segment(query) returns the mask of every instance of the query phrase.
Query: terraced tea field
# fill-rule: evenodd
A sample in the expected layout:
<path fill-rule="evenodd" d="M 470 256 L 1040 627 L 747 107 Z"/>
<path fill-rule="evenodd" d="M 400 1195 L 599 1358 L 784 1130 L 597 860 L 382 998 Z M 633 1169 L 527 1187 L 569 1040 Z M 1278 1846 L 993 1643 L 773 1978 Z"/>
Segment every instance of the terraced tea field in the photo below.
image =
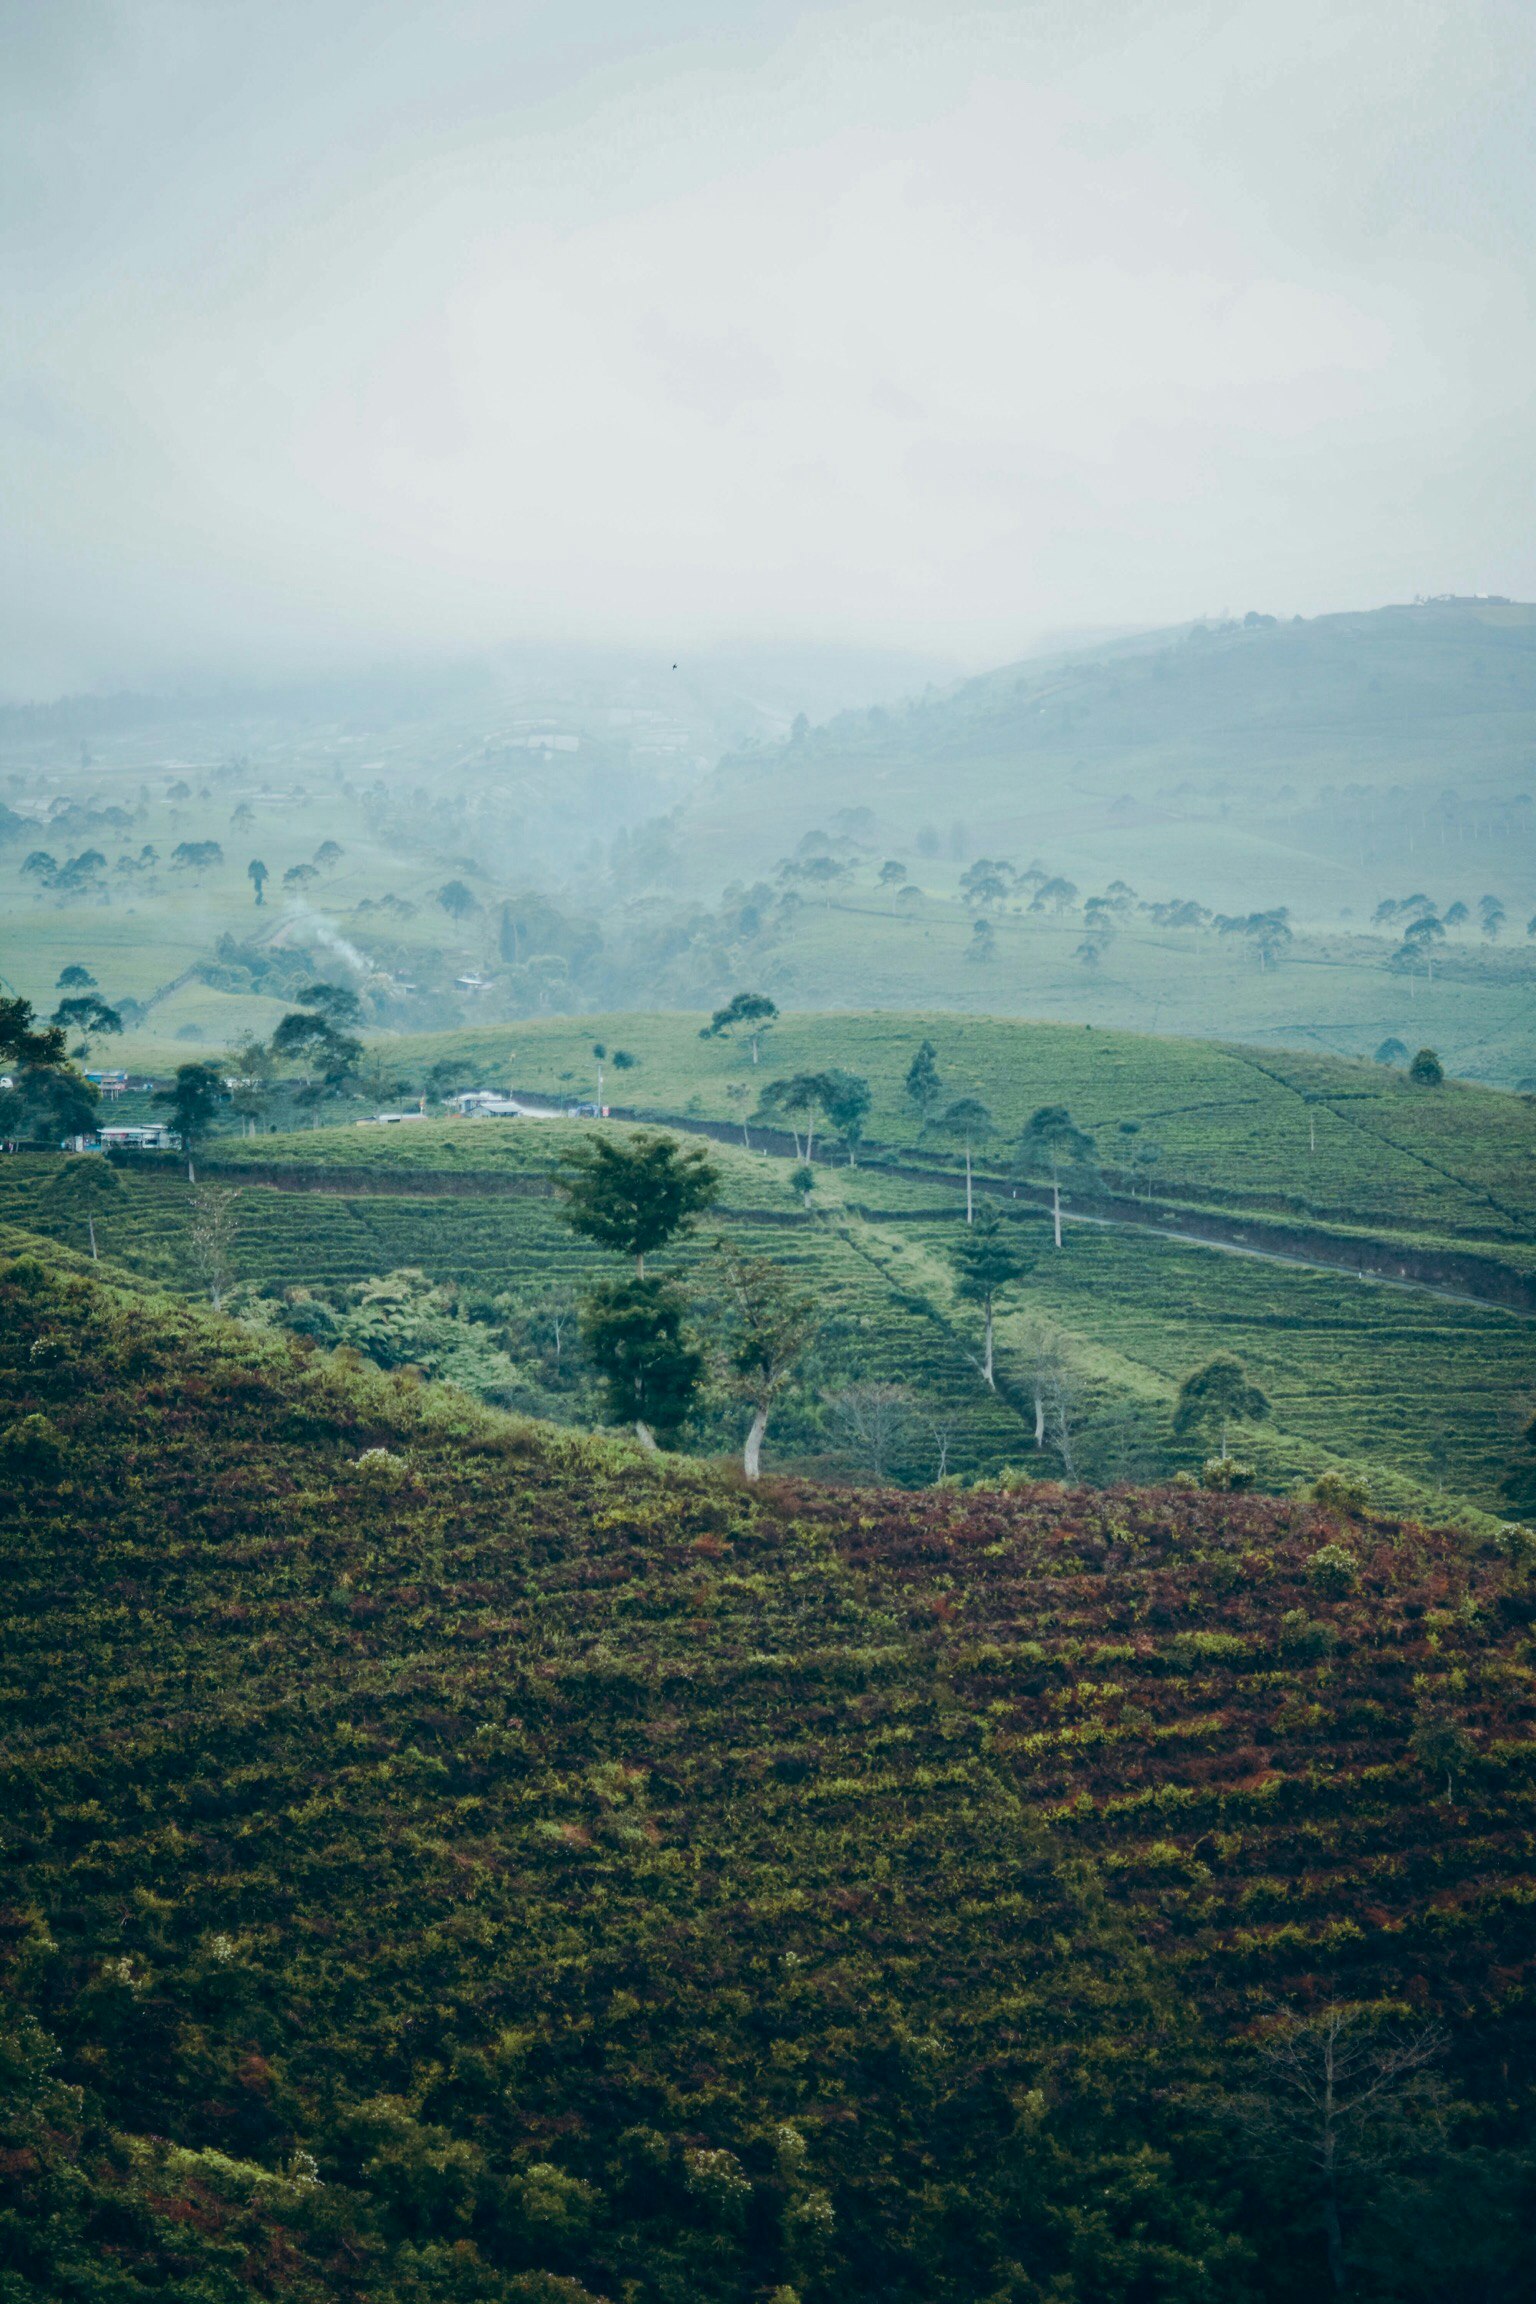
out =
<path fill-rule="evenodd" d="M 605 1073 L 606 1098 L 636 1111 L 733 1121 L 750 1115 L 765 1080 L 837 1064 L 868 1079 L 873 1099 L 865 1133 L 874 1144 L 921 1149 L 931 1161 L 957 1155 L 904 1093 L 905 1072 L 924 1038 L 933 1043 L 945 1101 L 974 1095 L 989 1107 L 996 1131 L 980 1156 L 1005 1161 L 1030 1114 L 1042 1104 L 1064 1104 L 1097 1142 L 1099 1164 L 1111 1181 L 1133 1173 L 1166 1199 L 1305 1214 L 1320 1221 L 1486 1246 L 1513 1260 L 1536 1263 L 1536 1100 L 1450 1081 L 1438 1090 L 1419 1089 L 1401 1070 L 1326 1056 L 1089 1028 L 932 1013 L 785 1015 L 763 1039 L 757 1066 L 744 1044 L 700 1038 L 701 1017 L 663 1015 L 542 1019 L 507 1028 L 388 1044 L 403 1077 L 456 1057 L 466 1079 L 579 1101 L 596 1092 L 595 1043 L 633 1055 L 633 1068 Z M 410 1158 L 415 1129 L 391 1130 L 377 1157 Z"/>
<path fill-rule="evenodd" d="M 1339 1460 L 1358 1468 L 1383 1504 L 1499 1512 L 1499 1483 L 1515 1447 L 1522 1403 L 1536 1386 L 1536 1323 L 1496 1308 L 1208 1251 L 1150 1234 L 1070 1222 L 1059 1254 L 1039 1213 L 1015 1211 L 1035 1266 L 999 1319 L 999 1396 L 988 1394 L 977 1376 L 975 1318 L 955 1300 L 946 1249 L 961 1215 L 958 1194 L 876 1169 L 821 1169 L 811 1212 L 797 1206 L 782 1162 L 718 1146 L 726 1188 L 719 1229 L 792 1267 L 817 1293 L 827 1332 L 813 1390 L 823 1399 L 850 1382 L 899 1384 L 912 1398 L 891 1468 L 904 1481 L 991 1474 L 1009 1463 L 1054 1472 L 1060 1467 L 1059 1417 L 1036 1449 L 1035 1377 L 1044 1349 L 1060 1361 L 1071 1468 L 1094 1480 L 1159 1476 L 1197 1457 L 1170 1437 L 1168 1411 L 1180 1376 L 1218 1350 L 1237 1351 L 1274 1404 L 1274 1420 L 1241 1436 L 1265 1486 L 1284 1488 Z M 218 1181 L 235 1188 L 238 1277 L 259 1288 L 332 1290 L 402 1266 L 524 1305 L 574 1294 L 610 1265 L 568 1233 L 548 1192 L 548 1173 L 578 1124 L 447 1122 L 216 1143 Z M 124 1198 L 95 1219 L 102 1254 L 190 1289 L 195 1283 L 186 1240 L 191 1196 L 175 1166 L 123 1171 Z M 85 1249 L 85 1219 L 49 1186 L 55 1164 L 32 1159 L 0 1163 L 0 1217 Z M 770 1439 L 769 1460 L 859 1467 L 824 1411 L 809 1398 L 791 1407 Z M 708 1286 L 703 1237 L 672 1260 L 696 1287 Z M 728 1446 L 733 1428 L 712 1421 L 701 1444 Z"/>

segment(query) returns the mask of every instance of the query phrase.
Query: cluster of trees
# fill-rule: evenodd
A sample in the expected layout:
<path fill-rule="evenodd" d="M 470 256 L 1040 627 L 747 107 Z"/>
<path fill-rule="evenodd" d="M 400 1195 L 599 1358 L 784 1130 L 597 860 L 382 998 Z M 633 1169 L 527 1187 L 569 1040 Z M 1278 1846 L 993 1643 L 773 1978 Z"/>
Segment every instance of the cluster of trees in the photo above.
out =
<path fill-rule="evenodd" d="M 304 889 L 319 877 L 321 871 L 332 871 L 342 859 L 344 852 L 339 843 L 329 837 L 316 848 L 312 862 L 301 861 L 286 869 L 282 876 L 282 887 L 302 895 Z M 259 908 L 265 904 L 265 888 L 271 878 L 271 871 L 263 859 L 253 858 L 247 863 L 246 874 L 252 885 L 255 905 Z M 204 843 L 211 848 L 217 848 L 217 843 Z M 236 818 L 241 817 L 242 811 L 236 810 Z M 213 860 L 222 861 L 220 855 Z"/>
<path fill-rule="evenodd" d="M 1278 965 L 1293 939 L 1287 907 L 1235 916 L 1218 915 L 1213 922 L 1219 936 L 1240 936 L 1255 956 L 1262 970 Z"/>
<path fill-rule="evenodd" d="M 106 857 L 99 849 L 89 848 L 61 862 L 50 852 L 42 849 L 33 850 L 22 864 L 21 875 L 64 900 L 105 896 Z"/>
<path fill-rule="evenodd" d="M 83 1077 L 69 1057 L 66 1027 L 57 1021 L 39 1024 L 29 1000 L 0 993 L 0 1075 L 7 1084 L 0 1087 L 0 1136 L 11 1140 L 47 1135 L 54 1139 L 88 1132 L 94 1128 L 99 1099 L 95 1087 Z"/>
<path fill-rule="evenodd" d="M 1437 1087 L 1444 1083 L 1444 1068 L 1437 1051 L 1428 1047 L 1421 1048 L 1410 1058 L 1406 1045 L 1395 1037 L 1389 1037 L 1377 1046 L 1373 1060 L 1380 1065 L 1389 1066 L 1406 1065 L 1409 1076 L 1418 1086 Z"/>
<path fill-rule="evenodd" d="M 745 1255 L 722 1238 L 713 1251 L 719 1300 L 708 1346 L 690 1322 L 690 1303 L 675 1277 L 646 1272 L 646 1259 L 690 1235 L 721 1194 L 722 1176 L 701 1147 L 682 1148 L 671 1138 L 644 1132 L 631 1139 L 595 1135 L 566 1155 L 559 1178 L 567 1222 L 576 1234 L 634 1262 L 634 1274 L 598 1285 L 585 1295 L 579 1313 L 582 1338 L 600 1377 L 612 1421 L 629 1423 L 647 1449 L 675 1441 L 707 1378 L 749 1410 L 742 1462 L 747 1478 L 756 1480 L 772 1409 L 820 1332 L 815 1302 L 774 1260 Z"/>
<path fill-rule="evenodd" d="M 1432 979 L 1435 950 L 1445 945 L 1449 936 L 1469 927 L 1474 917 L 1473 907 L 1459 899 L 1441 909 L 1422 889 L 1400 899 L 1384 898 L 1376 907 L 1372 917 L 1375 927 L 1396 927 L 1401 939 L 1390 964 L 1402 969 L 1422 965 Z M 1479 897 L 1474 915 L 1484 940 L 1495 944 L 1502 935 L 1508 919 L 1505 901 L 1491 892 Z M 1527 924 L 1527 937 L 1536 937 L 1536 914 Z"/>
<path fill-rule="evenodd" d="M 281 1019 L 267 1044 L 253 1039 L 228 1059 L 231 1069 L 210 1062 L 192 1061 L 178 1067 L 170 1084 L 157 1092 L 155 1101 L 166 1108 L 168 1123 L 180 1138 L 190 1177 L 195 1175 L 195 1151 L 227 1109 L 253 1126 L 273 1096 L 282 1064 L 302 1064 L 306 1071 L 294 1094 L 301 1106 L 343 1094 L 354 1079 L 364 1046 L 351 1028 L 360 1021 L 361 1003 L 351 988 L 321 981 L 300 989 L 299 1006 Z"/>
<path fill-rule="evenodd" d="M 872 1092 L 866 1079 L 834 1066 L 817 1072 L 801 1072 L 766 1083 L 761 1093 L 755 1117 L 763 1125 L 789 1127 L 799 1160 L 808 1167 L 814 1156 L 816 1124 L 820 1115 L 844 1147 L 850 1165 L 856 1165 L 857 1149 L 872 1100 Z"/>
<path fill-rule="evenodd" d="M 676 1443 L 706 1381 L 750 1410 L 743 1467 L 755 1479 L 773 1407 L 815 1343 L 820 1325 L 814 1300 L 781 1265 L 715 1242 L 715 1297 L 693 1305 L 674 1276 L 647 1271 L 645 1260 L 688 1236 L 719 1195 L 722 1178 L 701 1147 L 681 1148 L 673 1138 L 647 1133 L 628 1139 L 595 1135 L 566 1156 L 559 1178 L 567 1222 L 577 1234 L 634 1261 L 634 1273 L 591 1289 L 580 1304 L 580 1333 L 602 1382 L 610 1420 L 631 1424 L 645 1447 Z M 949 1252 L 956 1296 L 981 1315 L 978 1371 L 988 1390 L 997 1390 L 996 1319 L 999 1302 L 1035 1269 L 1027 1238 L 993 1205 L 968 1208 L 968 1221 Z M 1222 1353 L 1183 1380 L 1171 1419 L 1174 1439 L 1217 1436 L 1220 1464 L 1229 1462 L 1229 1428 L 1266 1419 L 1270 1404 L 1234 1356 Z M 907 1397 L 899 1386 L 854 1384 L 839 1396 L 838 1413 L 864 1419 L 854 1436 L 880 1476 Z M 1072 1475 L 1068 1397 L 1061 1352 L 1043 1329 L 1033 1363 L 1037 1447 L 1044 1446 L 1048 1411 L 1056 1415 L 1064 1471 Z M 1083 1157 L 1088 1140 L 1062 1107 L 1041 1107 L 1025 1138 L 1047 1173 Z"/>

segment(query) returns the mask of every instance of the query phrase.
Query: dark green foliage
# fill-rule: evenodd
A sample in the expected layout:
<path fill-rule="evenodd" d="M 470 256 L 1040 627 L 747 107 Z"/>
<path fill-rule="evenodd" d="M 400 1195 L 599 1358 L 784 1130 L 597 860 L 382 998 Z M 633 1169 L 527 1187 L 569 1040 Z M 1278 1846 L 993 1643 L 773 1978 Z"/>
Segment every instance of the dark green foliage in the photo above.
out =
<path fill-rule="evenodd" d="M 700 1038 L 716 1038 L 733 1035 L 738 1029 L 746 1033 L 754 1064 L 758 1061 L 761 1037 L 778 1018 L 778 1008 L 770 998 L 760 993 L 742 992 L 736 994 L 727 1004 L 714 1012 L 708 1025 L 700 1030 Z"/>
<path fill-rule="evenodd" d="M 993 1320 L 996 1297 L 1033 1269 L 1035 1258 L 1022 1250 L 1020 1228 L 1006 1224 L 993 1206 L 987 1203 L 949 1245 L 949 1256 L 956 1275 L 956 1292 L 964 1301 L 980 1306 L 984 1319 L 984 1380 L 993 1382 Z"/>
<path fill-rule="evenodd" d="M 722 1182 L 717 1169 L 701 1146 L 684 1147 L 671 1137 L 645 1132 L 629 1138 L 594 1134 L 568 1149 L 557 1175 L 568 1222 L 573 1232 L 615 1252 L 633 1255 L 642 1278 L 645 1257 L 692 1230 L 698 1215 L 717 1200 Z"/>
<path fill-rule="evenodd" d="M 206 1135 L 226 1097 L 222 1075 L 217 1067 L 208 1063 L 194 1062 L 178 1066 L 171 1087 L 157 1092 L 155 1102 L 167 1106 L 170 1124 L 180 1136 L 183 1148 L 190 1156 L 199 1140 Z"/>
<path fill-rule="evenodd" d="M 643 1435 L 674 1439 L 690 1412 L 703 1368 L 703 1352 L 683 1334 L 686 1301 L 674 1285 L 663 1279 L 634 1278 L 597 1287 L 582 1300 L 579 1327 L 590 1357 L 603 1381 L 610 1420 L 633 1424 Z"/>
<path fill-rule="evenodd" d="M 63 1438 L 56 1425 L 43 1413 L 33 1410 L 0 1427 L 0 1475 L 16 1481 L 55 1478 L 62 1468 L 65 1451 Z"/>
<path fill-rule="evenodd" d="M 51 1022 L 65 1031 L 75 1031 L 88 1038 L 92 1035 L 120 1035 L 124 1028 L 122 1018 L 118 1012 L 94 993 L 83 993 L 59 1001 Z"/>
<path fill-rule="evenodd" d="M 840 1085 L 848 1076 L 829 1070 L 799 1073 L 767 1083 L 760 1096 L 757 1118 L 771 1125 L 789 1123 L 798 1144 L 803 1123 L 806 1161 L 812 1158 L 816 1113 L 828 1113 L 831 1105 L 845 1092 Z"/>
<path fill-rule="evenodd" d="M 37 1025 L 30 1001 L 0 994 L 0 1068 L 15 1077 L 15 1086 L 0 1091 L 0 1134 L 60 1138 L 92 1130 L 99 1100 L 97 1091 L 67 1061 L 65 1031 L 58 1019 L 46 1026 Z"/>
<path fill-rule="evenodd" d="M 1527 1591 L 1517 1573 L 1436 1533 L 1378 1520 L 1357 1531 L 1358 1587 L 1335 1598 L 1307 1577 L 1330 1523 L 1308 1506 L 1199 1492 L 865 1495 L 729 1485 L 700 1468 L 497 1418 L 441 1393 L 72 1275 L 39 1256 L 0 1267 L 0 1427 L 44 1416 L 64 1443 L 53 1478 L 0 1485 L 7 1669 L 1 1795 L 8 1987 L 0 2222 L 7 2304 L 247 2304 L 749 2304 L 788 2288 L 810 2304 L 1313 2304 L 1330 2286 L 1313 2138 L 1295 2078 L 1336 2020 L 1374 2073 L 1406 2049 L 1335 2189 L 1349 2292 L 1374 2304 L 1524 2304 L 1532 2191 L 1532 1706 Z M 1447 1797 L 1439 1725 L 1458 1733 Z"/>
<path fill-rule="evenodd" d="M 1414 1056 L 1408 1068 L 1408 1076 L 1417 1085 L 1423 1087 L 1437 1087 L 1443 1084 L 1444 1078 L 1443 1066 L 1435 1050 L 1422 1047 Z"/>
<path fill-rule="evenodd" d="M 971 1147 L 986 1140 L 994 1131 L 994 1119 L 989 1107 L 980 1098 L 966 1097 L 953 1101 L 930 1125 L 937 1131 Z"/>
<path fill-rule="evenodd" d="M 919 1112 L 926 1113 L 937 1101 L 944 1090 L 937 1062 L 937 1053 L 932 1040 L 924 1038 L 904 1075 L 904 1088 L 907 1099 Z"/>
<path fill-rule="evenodd" d="M 36 1066 L 62 1062 L 65 1054 L 64 1032 L 58 1026 L 37 1026 L 31 1003 L 21 998 L 0 994 L 0 1063 Z"/>
<path fill-rule="evenodd" d="M 301 990 L 302 1009 L 285 1015 L 273 1032 L 271 1047 L 276 1058 L 312 1062 L 318 1066 L 321 1090 L 334 1094 L 342 1090 L 355 1072 L 363 1051 L 361 1042 L 344 1029 L 359 1018 L 360 1002 L 349 988 L 319 982 Z"/>
<path fill-rule="evenodd" d="M 1262 1391 L 1250 1381 L 1242 1362 L 1234 1355 L 1222 1352 L 1184 1378 L 1180 1385 L 1172 1417 L 1174 1435 L 1181 1438 L 1216 1432 L 1220 1435 L 1221 1454 L 1225 1457 L 1227 1429 L 1232 1422 L 1262 1422 L 1270 1413 L 1270 1403 Z"/>
<path fill-rule="evenodd" d="M 357 994 L 348 987 L 328 982 L 316 982 L 302 988 L 298 995 L 302 1008 L 320 1013 L 335 1030 L 356 1025 L 361 1015 L 361 1004 Z"/>
<path fill-rule="evenodd" d="M 1027 1172 L 1047 1172 L 1054 1175 L 1066 1166 L 1079 1166 L 1093 1159 L 1095 1148 L 1094 1138 L 1074 1123 L 1068 1109 L 1062 1105 L 1045 1105 L 1035 1110 L 1020 1137 L 1018 1145 L 1018 1163 Z"/>
<path fill-rule="evenodd" d="M 823 1077 L 822 1103 L 829 1125 L 845 1145 L 852 1164 L 871 1103 L 871 1091 L 867 1081 L 841 1068 L 832 1068 Z"/>
<path fill-rule="evenodd" d="M 1524 1429 L 1522 1453 L 1511 1466 L 1504 1480 L 1504 1495 L 1519 1509 L 1536 1512 L 1536 1417 L 1532 1417 Z"/>
<path fill-rule="evenodd" d="M 715 1243 L 722 1296 L 719 1355 L 724 1386 L 752 1409 L 752 1421 L 745 1446 L 744 1465 L 749 1479 L 758 1476 L 760 1449 L 776 1399 L 814 1343 L 823 1321 L 815 1297 L 800 1287 L 787 1267 L 771 1259 L 748 1255 L 723 1238 Z"/>

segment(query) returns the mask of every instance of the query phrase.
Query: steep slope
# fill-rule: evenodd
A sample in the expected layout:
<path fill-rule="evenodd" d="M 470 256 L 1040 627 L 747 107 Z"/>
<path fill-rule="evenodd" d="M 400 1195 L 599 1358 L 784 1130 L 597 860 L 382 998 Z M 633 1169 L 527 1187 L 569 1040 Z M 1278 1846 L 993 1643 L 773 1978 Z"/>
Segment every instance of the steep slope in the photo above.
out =
<path fill-rule="evenodd" d="M 1 2167 L 8 2304 L 51 2298 L 502 2300 L 743 2298 L 1313 2299 L 1331 2213 L 1360 2296 L 1511 2300 L 1524 2292 L 1519 2220 L 1531 2189 L 1531 1594 L 1519 1571 L 1429 1530 L 1189 1492 L 745 1493 L 704 1469 L 579 1442 L 196 1315 L 46 1251 L 0 1266 L 0 1452 L 8 1658 L 5 1800 L 11 2130 Z M 1347 2047 L 1374 2090 L 1327 2199 L 1316 2185 L 1303 2094 L 1340 2001 Z"/>
<path fill-rule="evenodd" d="M 1165 634 L 992 673 L 903 711 L 844 716 L 776 753 L 729 760 L 684 808 L 685 850 L 702 873 L 752 873 L 814 826 L 835 829 L 840 811 L 868 809 L 867 829 L 932 877 L 914 843 L 951 862 L 999 852 L 1102 883 L 1120 875 L 1149 895 L 1182 894 L 1231 911 L 1283 901 L 1310 919 L 1436 883 L 1441 903 L 1493 889 L 1525 911 L 1536 896 L 1531 729 L 1536 703 L 1536 609 L 1520 604 L 1434 603 L 1282 623 L 1269 619 Z"/>

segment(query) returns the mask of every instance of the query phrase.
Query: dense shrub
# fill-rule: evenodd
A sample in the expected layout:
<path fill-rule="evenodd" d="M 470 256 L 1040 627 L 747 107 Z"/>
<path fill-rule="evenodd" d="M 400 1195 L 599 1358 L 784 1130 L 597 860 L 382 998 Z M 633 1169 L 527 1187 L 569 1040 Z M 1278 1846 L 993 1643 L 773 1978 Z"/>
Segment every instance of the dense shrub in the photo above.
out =
<path fill-rule="evenodd" d="M 62 1437 L 67 1475 L 0 1487 L 9 1673 L 0 1803 L 10 2004 L 0 2196 L 7 2304 L 170 2296 L 186 2304 L 558 2304 L 883 2298 L 895 2304 L 1305 2304 L 1327 2289 L 1303 2089 L 1339 2009 L 1372 2011 L 1359 2055 L 1405 2058 L 1340 2194 L 1351 2291 L 1382 2303 L 1515 2304 L 1531 2195 L 1532 1699 L 1526 1571 L 1445 1534 L 1379 1519 L 1353 1533 L 1349 1577 L 1318 1579 L 1320 1520 L 1305 1504 L 1198 1490 L 750 1491 L 703 1468 L 497 1416 L 419 1382 L 111 1287 L 41 1258 L 0 1267 L 0 1423 L 44 1417 Z"/>

